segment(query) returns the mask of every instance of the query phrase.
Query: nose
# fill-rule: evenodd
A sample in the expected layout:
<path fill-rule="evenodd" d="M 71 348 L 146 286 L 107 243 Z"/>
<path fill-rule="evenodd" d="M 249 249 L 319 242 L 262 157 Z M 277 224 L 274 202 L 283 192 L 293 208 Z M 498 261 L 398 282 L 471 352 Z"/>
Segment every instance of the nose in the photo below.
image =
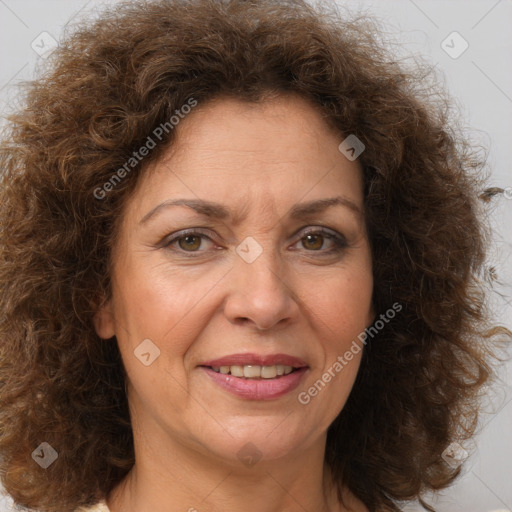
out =
<path fill-rule="evenodd" d="M 225 303 L 224 312 L 229 321 L 235 324 L 250 324 L 258 330 L 266 330 L 292 323 L 298 316 L 300 308 L 297 295 L 294 290 L 295 281 L 268 247 L 255 261 L 249 263 L 237 256 L 234 267 L 227 277 L 230 282 L 229 293 Z"/>

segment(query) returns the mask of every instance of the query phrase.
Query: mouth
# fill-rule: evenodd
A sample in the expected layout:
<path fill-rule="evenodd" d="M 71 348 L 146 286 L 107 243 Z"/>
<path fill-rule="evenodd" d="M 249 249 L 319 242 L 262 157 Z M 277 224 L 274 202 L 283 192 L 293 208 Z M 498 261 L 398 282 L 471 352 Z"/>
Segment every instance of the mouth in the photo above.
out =
<path fill-rule="evenodd" d="M 208 368 L 219 374 L 249 379 L 274 379 L 284 376 L 308 366 L 302 359 L 286 354 L 272 354 L 266 355 L 246 353 L 247 354 L 234 354 L 213 360 L 201 363 L 200 366 Z"/>
<path fill-rule="evenodd" d="M 225 390 L 244 399 L 255 400 L 270 400 L 278 398 L 288 393 L 298 386 L 309 367 L 303 360 L 290 355 L 280 354 L 266 356 L 253 354 L 235 354 L 233 355 L 210 361 L 198 365 L 212 380 Z"/>

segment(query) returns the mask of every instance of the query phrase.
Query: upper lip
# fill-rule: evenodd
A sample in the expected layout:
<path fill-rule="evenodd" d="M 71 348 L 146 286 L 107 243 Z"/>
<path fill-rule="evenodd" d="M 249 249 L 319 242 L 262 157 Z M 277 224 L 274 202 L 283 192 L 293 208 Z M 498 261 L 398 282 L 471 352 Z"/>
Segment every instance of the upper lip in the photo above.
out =
<path fill-rule="evenodd" d="M 279 365 L 291 366 L 295 368 L 300 368 L 308 366 L 302 359 L 286 354 L 273 354 L 265 355 L 249 353 L 239 353 L 225 356 L 217 359 L 205 361 L 199 364 L 199 366 L 217 367 L 224 366 L 230 366 L 237 365 L 242 366 L 249 365 L 266 366 Z"/>

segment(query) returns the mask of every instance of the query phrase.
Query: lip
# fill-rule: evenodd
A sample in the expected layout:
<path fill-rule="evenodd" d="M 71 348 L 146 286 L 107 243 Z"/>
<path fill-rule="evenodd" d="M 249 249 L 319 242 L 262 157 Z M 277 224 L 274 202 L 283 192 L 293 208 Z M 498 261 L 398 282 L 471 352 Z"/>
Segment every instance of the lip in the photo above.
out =
<path fill-rule="evenodd" d="M 301 368 L 309 366 L 302 360 L 293 356 L 285 354 L 272 354 L 266 355 L 250 353 L 241 353 L 239 354 L 234 354 L 213 360 L 206 361 L 199 364 L 198 366 L 214 367 L 238 365 L 242 366 L 247 365 L 270 366 L 279 364 L 296 368 Z"/>
<path fill-rule="evenodd" d="M 248 379 L 241 377 L 236 377 L 229 374 L 224 374 L 218 373 L 208 367 L 203 366 L 199 368 L 212 379 L 217 384 L 223 389 L 238 397 L 249 400 L 270 400 L 277 399 L 289 393 L 299 386 L 300 382 L 307 371 L 309 367 L 304 366 L 287 375 L 285 375 L 271 379 Z"/>

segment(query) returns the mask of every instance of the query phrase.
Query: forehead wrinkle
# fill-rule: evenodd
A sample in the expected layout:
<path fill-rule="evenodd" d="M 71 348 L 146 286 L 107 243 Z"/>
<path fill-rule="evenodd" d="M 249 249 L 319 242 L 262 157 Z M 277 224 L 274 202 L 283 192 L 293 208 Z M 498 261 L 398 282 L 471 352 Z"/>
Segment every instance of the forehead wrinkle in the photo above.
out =
<path fill-rule="evenodd" d="M 267 194 L 261 202 L 261 210 L 258 214 L 258 220 L 272 224 L 273 222 L 273 216 L 276 211 L 275 200 L 270 194 Z M 232 221 L 235 226 L 246 221 L 252 208 L 252 204 L 255 204 L 249 199 L 245 199 L 242 204 L 241 208 L 233 212 Z"/>

